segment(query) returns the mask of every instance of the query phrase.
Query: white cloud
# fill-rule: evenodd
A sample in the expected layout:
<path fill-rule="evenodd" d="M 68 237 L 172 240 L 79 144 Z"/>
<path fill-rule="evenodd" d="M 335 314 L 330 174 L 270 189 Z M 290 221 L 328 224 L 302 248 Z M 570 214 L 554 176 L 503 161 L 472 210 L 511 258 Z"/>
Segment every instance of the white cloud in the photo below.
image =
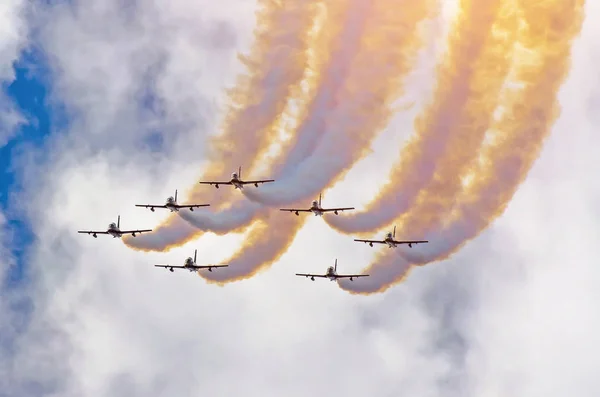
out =
<path fill-rule="evenodd" d="M 229 15 L 224 8 L 178 2 L 149 8 L 143 3 L 134 15 L 117 13 L 116 1 L 81 5 L 74 14 L 63 8 L 53 8 L 46 27 L 48 48 L 54 55 L 53 65 L 61 70 L 58 93 L 77 116 L 67 142 L 54 142 L 50 165 L 37 175 L 30 175 L 31 212 L 38 238 L 30 259 L 38 285 L 35 293 L 36 317 L 18 344 L 10 395 L 44 389 L 54 391 L 56 396 L 190 396 L 202 393 L 224 396 L 276 394 L 290 396 L 313 394 L 455 396 L 596 396 L 600 388 L 597 378 L 600 320 L 595 304 L 600 273 L 594 263 L 598 255 L 600 186 L 591 171 L 600 168 L 597 156 L 599 121 L 588 105 L 600 97 L 594 58 L 600 56 L 597 28 L 589 17 L 575 55 L 576 65 L 561 97 L 565 109 L 543 154 L 504 216 L 488 231 L 449 261 L 414 270 L 405 283 L 381 295 L 366 297 L 348 295 L 327 281 L 311 283 L 292 274 L 299 271 L 323 271 L 337 256 L 341 271 L 359 271 L 374 251 L 328 229 L 320 219 L 311 218 L 288 253 L 272 269 L 249 280 L 220 288 L 187 273 L 168 273 L 151 265 L 167 261 L 180 262 L 198 247 L 200 262 L 219 262 L 236 248 L 234 237 L 207 237 L 165 254 L 133 252 L 115 239 L 76 235 L 76 229 L 103 227 L 119 214 L 127 225 L 143 227 L 157 224 L 161 216 L 132 207 L 137 200 L 166 197 L 175 187 L 192 185 L 201 157 L 188 158 L 202 144 L 204 120 L 180 105 L 173 79 L 181 78 L 195 108 L 205 108 L 237 71 L 229 62 L 235 47 L 217 51 L 206 45 L 202 56 L 169 46 L 174 42 L 190 43 L 192 36 L 201 42 L 213 20 L 222 20 L 243 38 L 252 24 L 250 10 Z M 159 157 L 138 143 L 163 117 L 141 113 L 135 95 L 144 83 L 139 77 L 156 59 L 162 53 L 170 65 L 156 77 L 164 86 L 160 96 L 177 124 L 189 127 L 176 134 L 178 141 Z M 357 183 L 373 175 L 353 172 L 355 179 L 341 182 L 327 199 L 336 202 L 352 195 Z M 212 66 L 204 60 L 216 58 L 221 65 L 212 85 Z M 236 11 L 249 5 L 232 1 L 227 7 Z M 160 167 L 148 167 L 155 158 Z M 187 149 L 184 138 L 193 140 Z"/>
<path fill-rule="evenodd" d="M 25 6 L 25 2 L 21 0 L 9 0 L 3 1 L 0 5 L 0 83 L 11 82 L 14 78 L 14 73 L 13 64 L 17 59 L 22 48 L 26 40 L 26 26 L 24 16 Z M 7 98 L 0 90 L 0 147 L 4 146 L 15 134 L 18 126 L 24 122 L 24 118 L 15 109 L 9 98 Z"/>

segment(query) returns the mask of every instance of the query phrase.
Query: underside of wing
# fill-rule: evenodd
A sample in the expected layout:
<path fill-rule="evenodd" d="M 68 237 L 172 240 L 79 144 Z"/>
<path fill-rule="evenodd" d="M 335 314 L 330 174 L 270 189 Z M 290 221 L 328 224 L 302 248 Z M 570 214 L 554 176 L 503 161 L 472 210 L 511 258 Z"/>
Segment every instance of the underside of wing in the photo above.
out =
<path fill-rule="evenodd" d="M 134 230 L 120 231 L 121 234 L 139 234 L 147 232 L 151 232 L 153 230 L 149 229 L 145 229 L 143 230 Z"/>
<path fill-rule="evenodd" d="M 209 204 L 199 204 L 197 205 L 175 205 L 176 208 L 194 208 L 207 207 L 211 205 Z"/>
<path fill-rule="evenodd" d="M 135 205 L 136 207 L 149 208 L 168 208 L 164 205 Z"/>
<path fill-rule="evenodd" d="M 352 207 L 344 207 L 342 208 L 334 208 L 322 209 L 323 212 L 329 212 L 340 211 L 353 210 L 356 208 Z"/>
<path fill-rule="evenodd" d="M 204 265 L 198 266 L 196 265 L 192 267 L 195 269 L 203 269 L 220 268 L 227 267 L 230 265 Z"/>
<path fill-rule="evenodd" d="M 395 244 L 415 244 L 428 243 L 428 241 L 424 240 L 416 240 L 414 241 L 394 241 Z"/>
<path fill-rule="evenodd" d="M 373 243 L 384 244 L 385 242 L 386 241 L 378 240 L 374 240 L 358 239 L 354 239 L 354 241 L 361 242 L 369 243 Z"/>
<path fill-rule="evenodd" d="M 164 265 L 155 265 L 155 267 L 165 268 L 172 269 L 178 268 L 179 269 L 183 269 L 186 267 L 182 266 L 178 266 Z"/>
<path fill-rule="evenodd" d="M 295 212 L 312 212 L 308 209 L 280 209 L 280 211 Z"/>
<path fill-rule="evenodd" d="M 220 181 L 222 182 L 214 181 L 202 181 L 198 183 L 200 184 L 213 185 L 230 185 L 233 184 L 229 181 Z"/>
<path fill-rule="evenodd" d="M 78 233 L 85 234 L 108 234 L 108 232 L 106 231 L 78 231 Z"/>
<path fill-rule="evenodd" d="M 274 180 L 250 180 L 248 181 L 240 181 L 241 184 L 254 184 L 265 183 L 274 182 Z"/>
<path fill-rule="evenodd" d="M 337 275 L 337 278 L 356 278 L 363 277 L 367 277 L 370 275 Z"/>
<path fill-rule="evenodd" d="M 328 277 L 324 275 L 310 274 L 296 274 L 296 276 L 313 277 L 324 278 Z"/>

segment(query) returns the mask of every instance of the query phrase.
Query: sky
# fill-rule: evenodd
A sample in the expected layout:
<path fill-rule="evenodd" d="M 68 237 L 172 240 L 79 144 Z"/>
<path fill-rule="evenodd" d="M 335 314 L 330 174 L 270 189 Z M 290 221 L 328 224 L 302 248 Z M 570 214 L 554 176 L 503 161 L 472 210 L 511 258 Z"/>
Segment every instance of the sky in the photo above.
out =
<path fill-rule="evenodd" d="M 226 0 L 220 2 L 175 0 L 34 2 L 7 0 L 0 5 L 0 369 L 0 396 L 170 396 L 225 395 L 461 396 L 594 397 L 599 395 L 600 314 L 595 304 L 599 299 L 600 184 L 595 171 L 599 169 L 600 31 L 594 17 L 600 14 L 598 1 L 513 2 L 508 0 L 444 1 L 339 0 L 315 3 Z M 306 207 L 322 192 L 324 206 L 356 207 L 357 215 L 297 216 L 277 211 L 285 206 Z M 275 183 L 239 190 L 198 185 L 200 179 L 226 180 L 240 165 L 243 177 L 276 179 Z M 380 238 L 395 224 L 398 239 L 428 239 L 430 243 L 410 248 L 368 247 L 352 238 Z M 180 264 L 197 249 L 199 265 L 227 263 L 230 267 L 199 275 L 155 268 L 153 264 Z M 180 203 L 212 204 L 208 208 L 172 215 L 165 210 L 136 209 L 135 204 L 160 204 L 177 190 Z M 154 229 L 150 234 L 120 239 L 76 233 L 80 230 L 103 230 L 120 215 L 122 229 Z M 370 276 L 352 281 L 309 280 L 294 273 L 322 273 L 338 259 L 338 272 Z"/>

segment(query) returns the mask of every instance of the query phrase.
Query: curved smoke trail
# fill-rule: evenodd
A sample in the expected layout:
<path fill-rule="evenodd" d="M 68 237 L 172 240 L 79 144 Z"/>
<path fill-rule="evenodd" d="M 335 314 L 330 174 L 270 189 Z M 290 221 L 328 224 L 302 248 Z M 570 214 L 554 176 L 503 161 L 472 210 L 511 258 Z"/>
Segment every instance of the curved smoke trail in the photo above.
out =
<path fill-rule="evenodd" d="M 352 0 L 340 0 L 329 4 L 328 11 L 329 18 L 326 22 L 320 41 L 315 50 L 315 62 L 318 69 L 318 77 L 315 81 L 319 87 L 298 116 L 300 120 L 294 135 L 283 145 L 278 158 L 267 173 L 276 180 L 275 184 L 279 183 L 280 178 L 300 163 L 314 151 L 328 131 L 323 128 L 325 115 L 338 105 L 337 96 L 346 79 L 350 68 L 360 48 L 362 33 L 368 11 L 363 4 L 371 4 Z M 187 222 L 201 230 L 210 230 L 217 233 L 226 233 L 239 228 L 243 228 L 270 210 L 260 203 L 244 200 L 235 202 L 228 208 L 216 213 L 205 212 L 200 214 L 181 213 L 181 215 Z M 245 195 L 254 188 L 248 188 L 241 191 Z M 262 185 L 259 190 L 267 189 L 269 185 Z"/>
<path fill-rule="evenodd" d="M 402 13 L 395 14 L 389 13 L 389 0 L 373 1 L 371 12 L 360 9 L 367 17 L 363 34 L 363 44 L 354 59 L 344 84 L 333 95 L 337 97 L 339 105 L 335 108 L 326 110 L 333 112 L 334 118 L 326 118 L 324 114 L 313 114 L 312 118 L 317 117 L 325 135 L 322 142 L 311 157 L 299 167 L 318 168 L 321 159 L 328 154 L 327 150 L 336 150 L 331 153 L 340 158 L 336 164 L 329 163 L 330 167 L 320 169 L 321 174 L 328 173 L 329 179 L 313 181 L 313 185 L 296 188 L 287 198 L 286 204 L 297 197 L 293 205 L 307 206 L 302 200 L 331 183 L 344 171 L 353 165 L 365 152 L 365 148 L 387 122 L 392 113 L 389 106 L 402 92 L 403 79 L 411 70 L 423 41 L 417 28 L 419 23 L 436 16 L 438 9 L 433 2 L 413 2 L 408 0 Z M 286 252 L 306 218 L 282 214 L 275 208 L 275 214 L 270 209 L 268 219 L 260 219 L 260 226 L 249 234 L 251 243 L 247 243 L 228 262 L 231 266 L 218 274 L 202 274 L 202 277 L 223 282 L 249 278 L 278 259 Z M 288 188 L 292 189 L 287 175 L 293 174 L 295 170 L 286 170 L 284 162 L 280 169 L 287 171 L 284 177 L 288 182 Z M 258 190 L 244 190 L 246 197 L 256 198 Z M 344 135 L 341 146 L 333 144 L 340 139 L 340 134 Z M 303 184 L 303 179 L 298 179 L 293 185 Z M 249 202 L 248 206 L 257 204 Z"/>
<path fill-rule="evenodd" d="M 393 114 L 391 104 L 402 95 L 404 79 L 412 70 L 423 43 L 421 32 L 417 30 L 418 24 L 434 17 L 438 13 L 437 3 L 406 1 L 401 13 L 390 13 L 390 0 L 372 1 L 372 10 L 364 33 L 362 50 L 355 59 L 344 87 L 336 93 L 339 104 L 336 108 L 311 116 L 325 121 L 320 126 L 325 135 L 320 144 L 306 161 L 291 168 L 275 183 L 258 190 L 250 190 L 243 192 L 249 199 L 269 206 L 286 205 L 296 201 L 315 197 L 324 188 L 334 183 L 354 164 L 370 152 L 370 144 L 385 127 Z"/>
<path fill-rule="evenodd" d="M 277 134 L 282 113 L 292 95 L 297 94 L 307 65 L 310 35 L 318 12 L 318 3 L 307 4 L 303 2 L 279 2 L 272 0 L 260 0 L 255 33 L 255 41 L 249 57 L 240 57 L 247 69 L 247 73 L 240 76 L 234 89 L 229 92 L 229 108 L 223 124 L 223 134 L 214 137 L 210 142 L 212 156 L 210 166 L 203 172 L 203 178 L 210 179 L 227 177 L 228 173 L 240 165 L 249 171 L 263 157 Z M 124 243 L 134 249 L 149 251 L 163 251 L 183 244 L 201 235 L 202 231 L 190 226 L 178 216 L 172 215 L 152 233 L 134 238 L 123 238 Z M 195 186 L 190 193 L 190 200 L 200 200 L 211 203 L 226 203 L 226 198 L 233 193 L 221 188 L 222 192 L 201 190 Z M 243 151 L 235 147 L 243 147 Z"/>
<path fill-rule="evenodd" d="M 415 122 L 416 135 L 401 152 L 399 165 L 394 168 L 387 184 L 364 210 L 351 212 L 342 216 L 327 216 L 326 220 L 333 228 L 343 232 L 370 232 L 389 225 L 406 211 L 413 213 L 413 208 L 430 184 L 449 183 L 461 189 L 461 177 L 478 151 L 483 141 L 501 90 L 511 64 L 510 52 L 514 44 L 514 24 L 517 19 L 513 3 L 496 0 L 479 0 L 475 2 L 461 0 L 461 7 L 449 45 L 449 55 L 439 69 L 437 79 L 439 83 L 434 101 Z M 424 216 L 435 214 L 418 212 Z"/>
<path fill-rule="evenodd" d="M 460 197 L 452 215 L 452 220 L 439 231 L 434 231 L 435 226 L 418 220 L 406 226 L 428 234 L 431 241 L 430 246 L 423 252 L 404 250 L 399 255 L 388 251 L 369 267 L 370 279 L 363 283 L 340 283 L 341 287 L 353 293 L 370 293 L 381 292 L 402 280 L 413 265 L 421 265 L 445 259 L 486 228 L 503 212 L 539 154 L 555 120 L 559 112 L 557 94 L 570 69 L 570 54 L 572 42 L 579 33 L 582 25 L 585 0 L 566 2 L 556 0 L 543 3 L 522 2 L 519 8 L 523 21 L 517 33 L 521 51 L 516 57 L 511 80 L 517 83 L 507 87 L 502 99 L 502 114 L 497 117 L 491 129 L 497 133 L 492 142 L 485 148 L 482 161 L 473 180 Z"/>

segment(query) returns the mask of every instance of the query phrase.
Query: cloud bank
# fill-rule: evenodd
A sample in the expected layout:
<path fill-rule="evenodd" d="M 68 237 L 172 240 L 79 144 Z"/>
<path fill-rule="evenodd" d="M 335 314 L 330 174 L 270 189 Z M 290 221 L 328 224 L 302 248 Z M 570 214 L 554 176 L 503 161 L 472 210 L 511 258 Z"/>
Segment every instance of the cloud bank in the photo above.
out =
<path fill-rule="evenodd" d="M 598 257 L 600 185 L 589 174 L 597 167 L 599 82 L 595 67 L 600 56 L 600 44 L 593 19 L 588 17 L 573 45 L 560 46 L 575 25 L 571 8 L 554 8 L 546 15 L 522 2 L 519 17 L 537 28 L 552 26 L 547 36 L 555 51 L 527 47 L 534 55 L 524 74 L 536 81 L 502 102 L 512 104 L 527 98 L 536 111 L 520 113 L 519 122 L 531 116 L 535 122 L 525 129 L 510 123 L 510 135 L 520 144 L 548 119 L 540 114 L 556 97 L 548 94 L 538 101 L 533 95 L 541 83 L 559 80 L 569 51 L 572 67 L 557 96 L 562 110 L 540 155 L 504 212 L 475 239 L 442 263 L 415 268 L 399 287 L 368 297 L 350 295 L 326 281 L 313 283 L 292 275 L 296 272 L 321 272 L 338 257 L 340 271 L 356 272 L 374 260 L 374 250 L 328 228 L 321 218 L 299 218 L 276 213 L 278 222 L 304 222 L 288 248 L 269 271 L 243 281 L 220 287 L 183 274 L 155 270 L 153 263 L 179 263 L 197 247 L 201 263 L 222 263 L 249 237 L 271 232 L 255 223 L 249 231 L 218 236 L 210 232 L 167 253 L 135 251 L 116 240 L 76 235 L 78 227 L 103 227 L 119 215 L 127 226 L 147 228 L 161 223 L 161 215 L 132 207 L 140 199 L 167 197 L 177 187 L 183 200 L 191 200 L 184 187 L 195 185 L 207 160 L 205 143 L 219 125 L 222 94 L 242 70 L 234 54 L 249 51 L 255 4 L 231 0 L 217 6 L 204 2 L 137 3 L 124 11 L 117 1 L 50 6 L 43 12 L 44 50 L 51 56 L 56 98 L 69 108 L 70 127 L 47 144 L 48 163 L 22 162 L 27 209 L 36 227 L 36 241 L 29 255 L 33 309 L 31 318 L 0 363 L 8 381 L 1 390 L 8 395 L 128 396 L 305 394 L 471 396 L 491 395 L 596 396 L 600 388 L 597 378 L 598 358 L 590 353 L 600 348 L 597 286 L 600 276 L 594 258 Z M 363 160 L 356 162 L 351 178 L 341 179 L 326 196 L 334 203 L 344 197 L 367 203 L 382 187 L 369 185 L 374 177 Z M 466 181 L 449 214 L 458 215 L 470 196 L 494 198 L 478 189 L 490 185 Z M 486 170 L 494 153 L 483 151 L 476 169 Z M 429 251 L 399 251 L 412 261 Z M 598 15 L 597 3 L 587 2 L 585 15 Z M 523 78 L 523 69 L 510 67 L 509 74 Z M 509 143 L 491 138 L 484 148 Z M 486 119 L 493 126 L 503 120 L 500 116 Z M 434 250 L 449 242 L 433 240 Z M 426 191 L 437 192 L 437 185 L 429 183 Z M 456 116 L 467 117 L 470 107 Z M 351 3 L 339 2 L 340 11 Z"/>

